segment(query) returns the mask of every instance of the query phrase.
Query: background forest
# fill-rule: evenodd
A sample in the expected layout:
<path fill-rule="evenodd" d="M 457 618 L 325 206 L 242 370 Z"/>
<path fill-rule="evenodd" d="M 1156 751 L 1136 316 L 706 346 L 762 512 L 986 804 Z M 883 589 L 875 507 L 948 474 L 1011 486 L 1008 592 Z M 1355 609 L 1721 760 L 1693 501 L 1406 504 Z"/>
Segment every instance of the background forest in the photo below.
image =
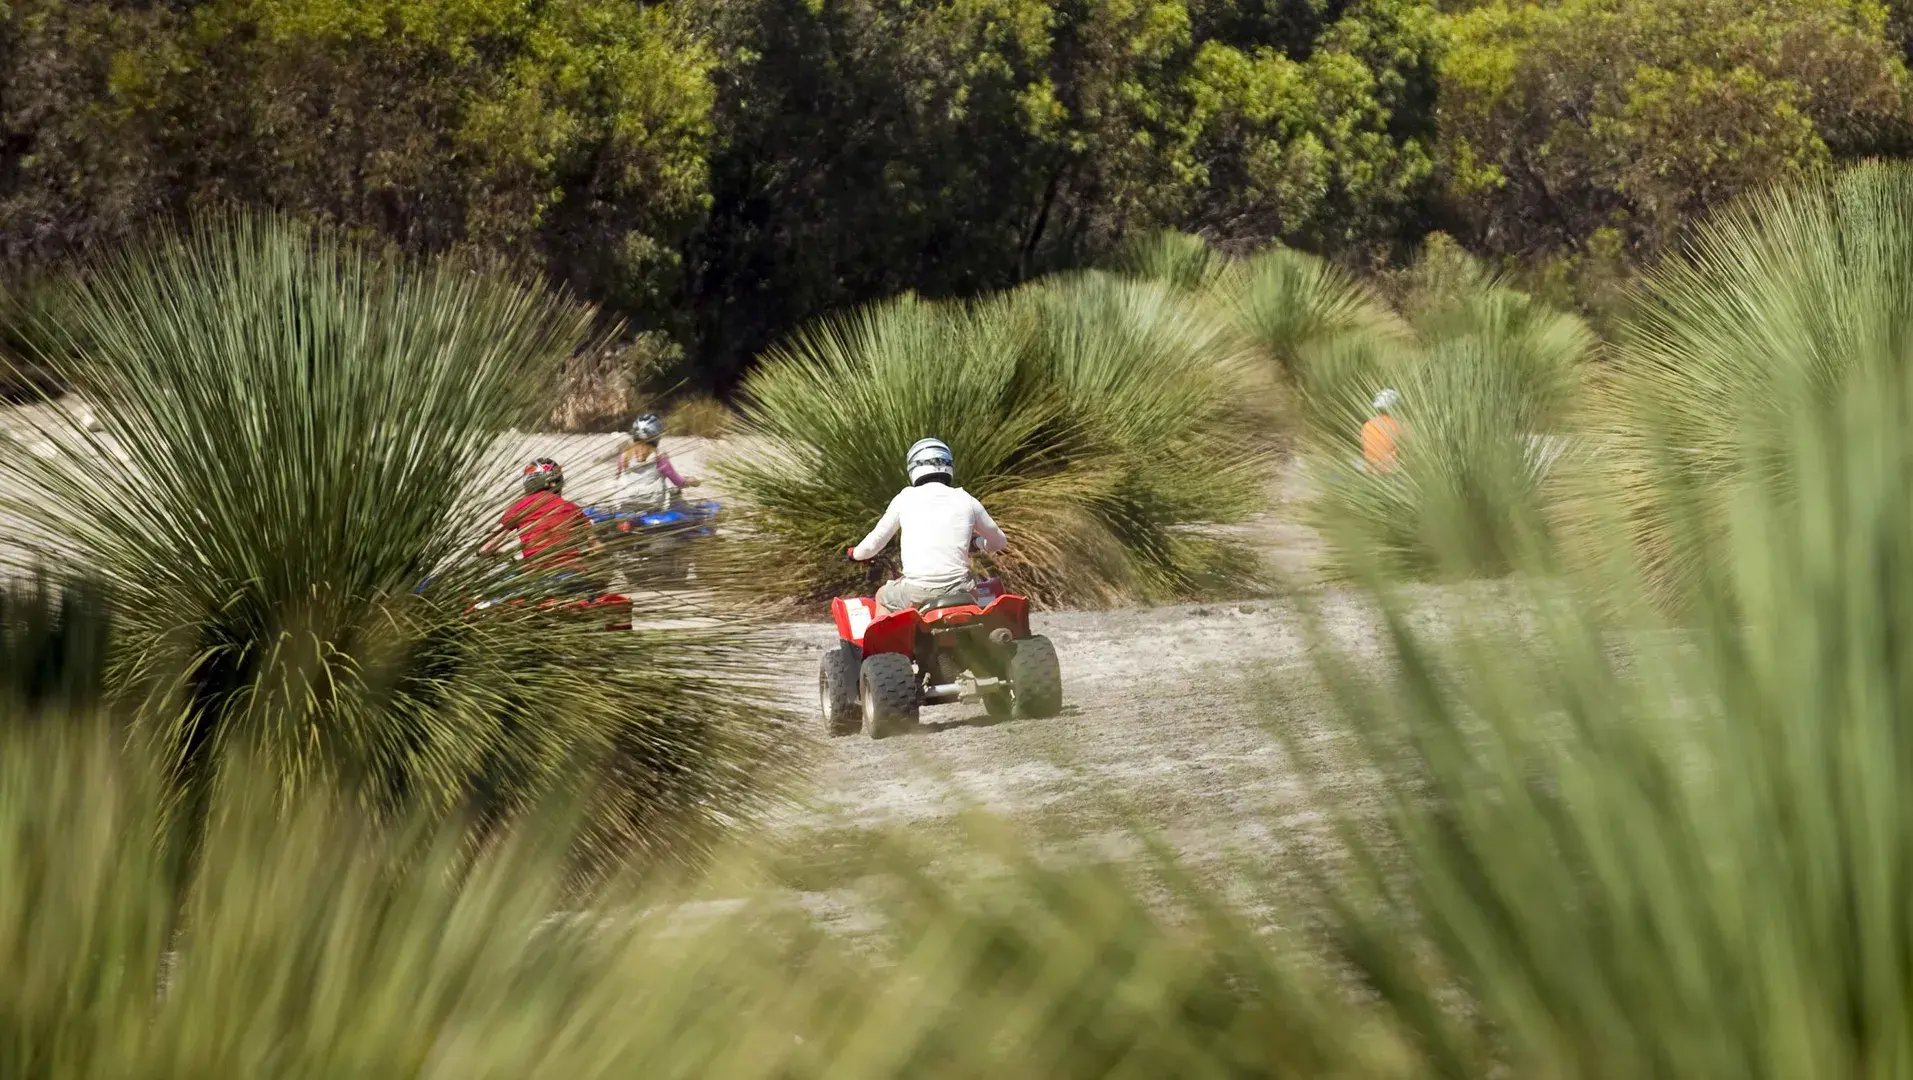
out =
<path fill-rule="evenodd" d="M 1565 0 L 1543 3 L 1400 0 L 668 0 L 6 0 L 0 3 L 0 258 L 33 268 L 115 243 L 140 226 L 218 204 L 270 205 L 420 254 L 499 256 L 571 287 L 642 336 L 643 360 L 704 389 L 731 390 L 757 354 L 818 314 L 898 294 L 972 295 L 1103 260 L 1127 238 L 1164 227 L 1193 233 L 1234 254 L 1282 241 L 1366 273 L 1405 263 L 1429 232 L 1444 232 L 1553 302 L 1578 305 L 1601 325 L 1618 283 L 1682 238 L 1684 225 L 1741 193 L 1845 159 L 1902 154 L 1908 145 L 1907 10 L 1852 0 Z"/>

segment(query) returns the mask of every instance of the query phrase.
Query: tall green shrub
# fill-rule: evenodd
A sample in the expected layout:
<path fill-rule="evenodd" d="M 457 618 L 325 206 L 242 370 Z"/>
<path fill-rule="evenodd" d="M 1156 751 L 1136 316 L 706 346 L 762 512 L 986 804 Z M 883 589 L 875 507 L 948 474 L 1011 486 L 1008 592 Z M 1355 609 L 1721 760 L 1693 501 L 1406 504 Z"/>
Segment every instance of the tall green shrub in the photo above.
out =
<path fill-rule="evenodd" d="M 1750 483 L 1789 492 L 1795 481 L 1783 458 L 1759 448 L 1777 445 L 1798 413 L 1824 408 L 1871 365 L 1898 363 L 1897 345 L 1913 328 L 1913 227 L 1913 171 L 1902 165 L 1869 165 L 1747 199 L 1709 222 L 1697 235 L 1691 253 L 1652 271 L 1615 352 L 1613 376 L 1604 383 L 1599 427 L 1604 471 L 1618 481 L 1631 520 L 1633 544 L 1674 600 L 1687 592 L 1704 572 L 1736 495 Z M 1669 455 L 1682 462 L 1686 487 L 1671 490 L 1657 483 L 1656 461 Z M 1690 502 L 1704 508 L 1702 536 L 1689 535 Z"/>
<path fill-rule="evenodd" d="M 560 363 L 584 342 L 593 313 L 552 293 L 460 265 L 384 261 L 328 233 L 267 217 L 206 219 L 187 237 L 160 237 L 101 258 L 71 279 L 43 361 L 93 407 L 102 425 L 96 434 L 63 406 L 51 407 L 38 435 L 63 451 L 43 457 L 21 442 L 0 444 L 11 485 L 0 502 L 35 556 L 94 575 L 111 588 L 118 622 L 110 685 L 193 798 L 202 798 L 222 756 L 240 747 L 259 755 L 289 799 L 316 783 L 344 785 L 373 808 L 413 803 L 505 815 L 557 789 L 592 787 L 600 839 L 616 850 L 630 843 L 660 852 L 745 808 L 769 772 L 747 765 L 768 738 L 769 715 L 743 686 L 742 641 L 734 630 L 616 634 L 532 609 L 464 612 L 489 585 L 469 554 L 515 489 L 516 464 L 493 450 L 502 431 L 536 413 Z"/>
<path fill-rule="evenodd" d="M 1225 335 L 1169 286 L 1091 275 L 1051 280 L 972 304 L 939 304 L 908 298 L 820 323 L 785 345 L 748 384 L 743 415 L 757 449 L 732 471 L 740 490 L 756 511 L 755 535 L 742 545 L 751 566 L 781 569 L 747 574 L 751 588 L 782 598 L 861 588 L 860 572 L 843 568 L 841 550 L 864 535 L 905 482 L 900 455 L 917 438 L 934 435 L 951 443 L 958 457 L 958 482 L 982 500 L 1011 537 L 1011 551 L 997 563 L 1021 587 L 1050 602 L 1164 598 L 1244 584 L 1250 565 L 1240 550 L 1191 527 L 1239 519 L 1255 507 L 1267 459 L 1254 436 L 1255 421 L 1242 405 L 1243 371 Z"/>
<path fill-rule="evenodd" d="M 1905 1020 L 1913 992 L 1907 921 L 1913 752 L 1904 718 L 1912 701 L 1903 630 L 1913 597 L 1913 499 L 1903 467 L 1913 449 L 1913 391 L 1901 339 L 1859 341 L 1848 381 L 1829 391 L 1804 364 L 1772 373 L 1771 391 L 1819 405 L 1734 431 L 1740 453 L 1778 469 L 1736 487 L 1724 517 L 1698 499 L 1688 463 L 1675 453 L 1648 461 L 1643 475 L 1667 500 L 1670 527 L 1707 540 L 1695 565 L 1691 607 L 1674 623 L 1646 600 L 1653 587 L 1619 550 L 1576 577 L 1497 592 L 1482 605 L 1447 596 L 1437 625 L 1400 594 L 1381 592 L 1382 653 L 1323 662 L 1367 769 L 1387 794 L 1381 813 L 1364 812 L 1326 893 L 1332 950 L 1417 1060 L 1413 1074 L 1802 1076 L 1898 1073 L 1913 1053 Z M 1625 524 L 1616 498 L 1605 525 Z"/>
<path fill-rule="evenodd" d="M 1407 574 L 1495 574 L 1511 567 L 1522 534 L 1514 523 L 1542 513 L 1550 479 L 1564 449 L 1564 424 L 1576 403 L 1597 341 L 1583 320 L 1506 287 L 1492 284 L 1458 291 L 1423 308 L 1411 322 L 1415 338 L 1392 343 L 1358 336 L 1310 351 L 1302 378 L 1311 475 L 1318 488 L 1314 514 L 1328 530 L 1331 564 L 1343 571 L 1372 560 Z M 1359 435 L 1377 391 L 1392 386 L 1403 396 L 1395 416 L 1404 426 L 1397 473 L 1369 473 L 1360 456 Z"/>
<path fill-rule="evenodd" d="M 889 884 L 855 947 L 766 904 L 672 904 L 677 894 L 567 890 L 562 842 L 532 822 L 476 854 L 451 837 L 368 828 L 349 808 L 317 795 L 281 814 L 242 756 L 215 806 L 200 860 L 179 859 L 161 790 L 140 758 L 45 727 L 29 738 L 0 724 L 0 949 L 13 974 L 0 1006 L 0 1068 L 22 1075 L 386 1074 L 813 1077 L 960 1076 L 1804 1076 L 1896 1075 L 1909 1057 L 1912 740 L 1903 721 L 1913 697 L 1902 630 L 1913 589 L 1913 498 L 1903 467 L 1913 449 L 1913 378 L 1884 342 L 1847 387 L 1789 418 L 1761 449 L 1787 463 L 1793 484 L 1745 486 L 1697 586 L 1699 619 L 1671 625 L 1645 597 L 1651 584 L 1623 559 L 1522 588 L 1405 592 L 1367 575 L 1360 594 L 1372 633 L 1309 621 L 1314 669 L 1302 699 L 1326 704 L 1332 738 L 1286 709 L 1270 726 L 1315 802 L 1278 822 L 1286 873 L 1260 876 L 1266 857 L 1217 885 L 1145 834 L 1136 874 L 1027 846 L 973 819 L 961 850 L 884 846 L 866 868 Z M 1667 459 L 1656 481 L 1682 490 L 1681 463 Z"/>

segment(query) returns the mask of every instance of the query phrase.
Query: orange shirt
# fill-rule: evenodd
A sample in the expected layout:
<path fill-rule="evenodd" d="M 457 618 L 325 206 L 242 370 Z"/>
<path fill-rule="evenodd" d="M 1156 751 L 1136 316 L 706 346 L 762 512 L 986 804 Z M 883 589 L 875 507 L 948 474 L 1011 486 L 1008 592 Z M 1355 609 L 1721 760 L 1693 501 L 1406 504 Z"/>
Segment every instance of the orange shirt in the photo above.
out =
<path fill-rule="evenodd" d="M 1398 443 L 1402 430 L 1401 423 L 1391 416 L 1384 414 L 1373 417 L 1364 424 L 1361 433 L 1363 456 L 1372 470 L 1384 473 L 1393 471 L 1398 465 Z"/>

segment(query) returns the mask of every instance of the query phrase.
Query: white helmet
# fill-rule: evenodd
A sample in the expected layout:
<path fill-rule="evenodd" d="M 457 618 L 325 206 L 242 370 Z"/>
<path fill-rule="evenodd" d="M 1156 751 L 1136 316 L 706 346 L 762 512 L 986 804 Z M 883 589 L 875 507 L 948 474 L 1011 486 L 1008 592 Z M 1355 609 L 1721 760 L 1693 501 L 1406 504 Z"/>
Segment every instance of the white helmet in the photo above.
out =
<path fill-rule="evenodd" d="M 1385 388 L 1377 394 L 1372 403 L 1373 409 L 1377 412 L 1389 412 L 1399 405 L 1401 398 L 1400 394 L 1393 388 Z"/>
<path fill-rule="evenodd" d="M 645 414 L 636 418 L 632 423 L 630 433 L 632 440 L 642 442 L 656 442 L 662 434 L 664 427 L 662 419 L 654 414 Z"/>
<path fill-rule="evenodd" d="M 935 438 L 924 438 L 913 444 L 906 455 L 906 467 L 910 480 L 913 485 L 926 478 L 940 476 L 949 482 L 954 476 L 954 460 L 952 452 L 947 444 Z"/>

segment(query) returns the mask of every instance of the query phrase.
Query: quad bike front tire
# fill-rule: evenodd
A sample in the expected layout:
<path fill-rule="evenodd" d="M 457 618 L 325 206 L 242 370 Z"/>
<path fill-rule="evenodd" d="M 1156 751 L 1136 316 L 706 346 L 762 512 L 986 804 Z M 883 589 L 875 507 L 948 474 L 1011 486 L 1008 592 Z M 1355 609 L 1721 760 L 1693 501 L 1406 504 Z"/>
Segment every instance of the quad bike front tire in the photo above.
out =
<path fill-rule="evenodd" d="M 826 729 L 831 736 L 856 735 L 862 724 L 862 714 L 859 696 L 859 682 L 863 657 L 860 649 L 850 643 L 841 643 L 823 655 L 820 665 L 820 708 Z"/>
<path fill-rule="evenodd" d="M 1049 718 L 1058 715 L 1062 709 L 1063 695 L 1059 660 L 1053 644 L 1045 637 L 1038 635 L 1016 641 L 1009 665 L 1017 716 L 1028 718 Z"/>
<path fill-rule="evenodd" d="M 920 702 L 916 672 L 909 658 L 896 653 L 880 653 L 863 659 L 860 670 L 860 694 L 864 733 L 873 739 L 880 739 L 912 730 L 917 726 Z"/>

